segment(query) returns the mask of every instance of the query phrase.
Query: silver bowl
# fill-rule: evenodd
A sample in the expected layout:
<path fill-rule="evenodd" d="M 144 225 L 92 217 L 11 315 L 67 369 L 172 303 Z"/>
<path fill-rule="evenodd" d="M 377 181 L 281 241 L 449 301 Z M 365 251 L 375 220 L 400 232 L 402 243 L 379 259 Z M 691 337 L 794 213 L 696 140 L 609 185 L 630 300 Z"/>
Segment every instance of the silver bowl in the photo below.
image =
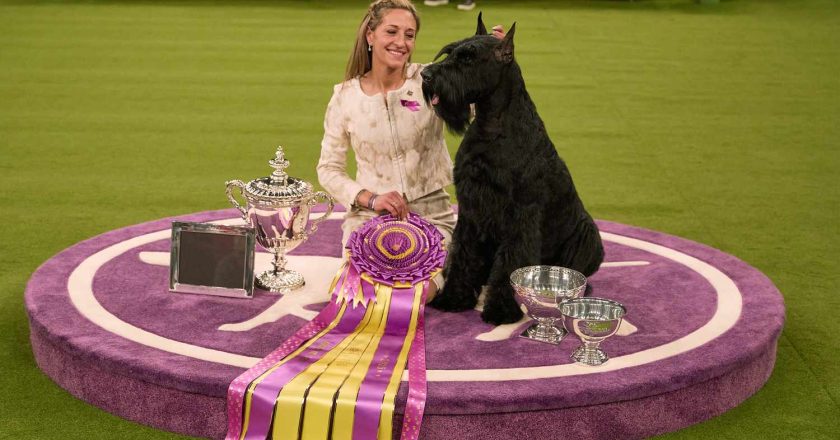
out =
<path fill-rule="evenodd" d="M 579 272 L 565 267 L 537 265 L 520 268 L 514 271 L 509 278 L 514 290 L 517 303 L 526 307 L 528 316 L 534 320 L 535 324 L 528 328 L 521 336 L 534 340 L 547 343 L 558 344 L 565 335 L 566 331 L 556 326 L 555 322 L 563 317 L 557 306 L 566 301 L 581 296 L 585 290 L 587 281 L 585 276 Z"/>
<path fill-rule="evenodd" d="M 559 309 L 563 316 L 563 326 L 567 331 L 575 333 L 582 340 L 582 345 L 575 350 L 571 357 L 575 362 L 593 366 L 601 365 L 607 361 L 608 357 L 599 346 L 601 342 L 611 336 L 617 331 L 626 312 L 626 308 L 620 303 L 602 298 L 590 297 L 570 300 L 560 305 Z"/>

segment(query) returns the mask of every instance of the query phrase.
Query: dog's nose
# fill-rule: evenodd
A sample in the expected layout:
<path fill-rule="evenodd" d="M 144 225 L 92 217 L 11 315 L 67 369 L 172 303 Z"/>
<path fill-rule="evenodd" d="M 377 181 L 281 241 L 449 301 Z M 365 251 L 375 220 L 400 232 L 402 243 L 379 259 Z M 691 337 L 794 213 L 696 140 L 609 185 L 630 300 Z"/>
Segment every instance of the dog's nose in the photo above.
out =
<path fill-rule="evenodd" d="M 432 74 L 428 66 L 421 72 L 421 76 L 424 82 L 430 82 L 432 77 Z"/>

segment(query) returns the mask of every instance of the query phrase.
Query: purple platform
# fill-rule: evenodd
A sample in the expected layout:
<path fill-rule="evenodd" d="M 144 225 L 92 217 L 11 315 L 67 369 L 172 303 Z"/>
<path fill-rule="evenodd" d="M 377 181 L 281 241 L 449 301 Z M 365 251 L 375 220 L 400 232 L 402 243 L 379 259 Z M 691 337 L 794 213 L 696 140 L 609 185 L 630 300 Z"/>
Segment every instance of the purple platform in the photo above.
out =
<path fill-rule="evenodd" d="M 641 438 L 671 431 L 714 417 L 744 401 L 766 382 L 774 366 L 777 340 L 785 320 L 782 295 L 762 273 L 734 257 L 700 244 L 669 235 L 610 222 L 599 222 L 605 242 L 607 264 L 590 279 L 594 295 L 621 301 L 628 309 L 626 326 L 601 345 L 612 359 L 599 368 L 574 365 L 568 357 L 578 341 L 570 336 L 557 347 L 516 337 L 527 323 L 494 328 L 480 320 L 478 310 L 449 315 L 427 308 L 427 357 L 429 392 L 421 439 L 470 439 L 555 438 L 598 439 Z M 307 292 L 280 297 L 257 290 L 253 300 L 168 293 L 169 218 L 112 231 L 70 247 L 44 263 L 31 277 L 26 290 L 32 345 L 39 368 L 71 394 L 116 415 L 165 430 L 203 437 L 222 438 L 226 429 L 225 400 L 227 385 L 245 368 L 275 348 L 321 307 L 328 292 L 312 292 L 332 279 L 341 253 L 339 217 L 323 223 L 316 234 L 292 253 L 291 263 L 306 266 Z M 211 221 L 234 218 L 237 212 L 225 209 L 176 218 L 183 221 Z M 395 425 L 399 426 L 406 390 L 405 382 L 398 395 Z M 252 324 L 254 317 L 269 315 L 261 325 Z"/>

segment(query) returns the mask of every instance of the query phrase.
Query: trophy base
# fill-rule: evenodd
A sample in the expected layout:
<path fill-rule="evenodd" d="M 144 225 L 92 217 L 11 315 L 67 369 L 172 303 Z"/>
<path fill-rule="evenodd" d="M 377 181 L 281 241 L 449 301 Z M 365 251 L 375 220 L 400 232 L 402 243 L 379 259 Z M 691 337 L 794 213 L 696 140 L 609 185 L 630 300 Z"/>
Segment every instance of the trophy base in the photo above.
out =
<path fill-rule="evenodd" d="M 575 349 L 571 357 L 575 362 L 591 366 L 598 366 L 604 364 L 609 359 L 605 352 L 599 348 L 586 348 L 582 346 Z"/>
<path fill-rule="evenodd" d="M 520 337 L 540 342 L 556 345 L 560 344 L 564 337 L 567 333 L 566 330 L 551 326 L 547 326 L 538 324 L 534 324 L 521 333 Z"/>
<path fill-rule="evenodd" d="M 305 282 L 303 276 L 297 272 L 290 270 L 284 270 L 276 272 L 272 269 L 259 274 L 255 280 L 257 287 L 273 293 L 286 293 L 290 291 L 304 286 Z"/>

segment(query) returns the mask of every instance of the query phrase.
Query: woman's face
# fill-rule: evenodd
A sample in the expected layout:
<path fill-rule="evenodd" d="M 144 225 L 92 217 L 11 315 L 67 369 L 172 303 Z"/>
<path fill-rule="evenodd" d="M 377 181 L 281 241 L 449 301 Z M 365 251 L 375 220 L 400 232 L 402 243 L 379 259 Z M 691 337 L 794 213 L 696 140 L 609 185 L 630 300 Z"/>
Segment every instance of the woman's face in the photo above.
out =
<path fill-rule="evenodd" d="M 385 13 L 378 27 L 373 31 L 367 30 L 367 40 L 372 49 L 372 66 L 383 64 L 388 68 L 397 69 L 403 68 L 408 61 L 414 49 L 416 30 L 416 22 L 411 12 L 403 9 L 391 9 Z"/>

